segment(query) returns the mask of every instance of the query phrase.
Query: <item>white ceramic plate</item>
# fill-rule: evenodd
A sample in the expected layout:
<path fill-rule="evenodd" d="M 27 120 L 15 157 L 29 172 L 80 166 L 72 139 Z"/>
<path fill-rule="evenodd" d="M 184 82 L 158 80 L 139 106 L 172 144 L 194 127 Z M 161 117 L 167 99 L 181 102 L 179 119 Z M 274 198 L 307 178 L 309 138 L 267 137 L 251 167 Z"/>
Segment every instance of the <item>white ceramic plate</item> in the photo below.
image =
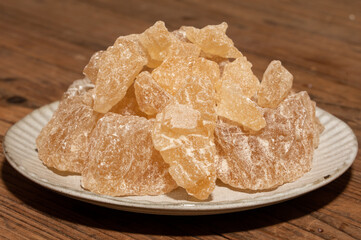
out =
<path fill-rule="evenodd" d="M 177 215 L 199 215 L 231 212 L 245 210 L 273 204 L 293 198 L 323 186 L 337 178 L 351 166 L 357 154 L 357 140 L 351 129 L 342 121 L 323 110 L 317 108 L 317 115 L 325 126 L 325 130 L 321 136 L 319 148 L 315 151 L 312 170 L 296 181 L 282 186 L 272 191 L 252 193 L 247 193 L 230 189 L 221 184 L 217 185 L 209 202 L 192 202 L 183 189 L 178 189 L 166 195 L 156 196 L 139 196 L 113 197 L 95 194 L 80 188 L 80 176 L 65 176 L 59 175 L 45 167 L 39 159 L 36 150 L 35 140 L 43 126 L 48 122 L 59 103 L 55 102 L 36 110 L 11 127 L 6 134 L 3 145 L 5 154 L 9 162 L 16 170 L 29 179 L 47 188 L 76 199 L 111 208 L 129 211 L 158 214 Z"/>

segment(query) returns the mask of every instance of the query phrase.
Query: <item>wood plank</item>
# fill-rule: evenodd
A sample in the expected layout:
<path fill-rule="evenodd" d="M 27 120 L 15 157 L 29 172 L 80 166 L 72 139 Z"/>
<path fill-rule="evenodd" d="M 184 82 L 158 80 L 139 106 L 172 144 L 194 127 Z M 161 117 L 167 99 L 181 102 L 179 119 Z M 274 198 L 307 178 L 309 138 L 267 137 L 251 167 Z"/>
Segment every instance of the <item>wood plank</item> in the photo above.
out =
<path fill-rule="evenodd" d="M 9 127 L 34 109 L 59 99 L 64 91 L 72 81 L 82 77 L 82 70 L 93 52 L 108 47 L 120 35 L 139 33 L 160 19 L 164 20 L 171 31 L 183 25 L 203 26 L 227 21 L 229 25 L 228 34 L 252 63 L 255 74 L 261 79 L 265 68 L 272 59 L 280 59 L 295 77 L 294 86 L 297 91 L 307 90 L 318 105 L 346 122 L 355 132 L 357 139 L 361 141 L 361 34 L 361 2 L 356 0 L 332 1 L 319 0 L 311 1 L 284 1 L 266 0 L 243 1 L 229 0 L 225 1 L 205 0 L 166 1 L 162 0 L 147 1 L 143 0 L 126 1 L 100 0 L 79 1 L 71 0 L 58 1 L 44 0 L 2 0 L 0 7 L 0 142 Z M 215 239 L 361 239 L 361 155 L 357 156 L 353 168 L 333 182 L 322 188 L 290 201 L 272 206 L 243 212 L 214 216 L 185 217 L 159 216 L 130 213 L 103 208 L 64 197 L 40 187 L 21 176 L 5 161 L 0 144 L 0 239 Z"/>

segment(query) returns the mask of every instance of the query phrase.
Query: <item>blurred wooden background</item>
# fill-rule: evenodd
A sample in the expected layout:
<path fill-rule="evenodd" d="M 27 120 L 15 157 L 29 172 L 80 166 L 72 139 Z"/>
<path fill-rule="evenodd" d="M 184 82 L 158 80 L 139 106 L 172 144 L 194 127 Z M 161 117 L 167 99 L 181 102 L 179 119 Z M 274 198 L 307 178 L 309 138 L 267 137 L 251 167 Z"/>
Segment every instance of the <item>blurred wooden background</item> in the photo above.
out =
<path fill-rule="evenodd" d="M 260 78 L 269 62 L 274 59 L 279 59 L 295 75 L 294 86 L 297 90 L 307 90 L 320 107 L 340 118 L 352 128 L 360 143 L 361 137 L 361 1 L 354 0 L 280 1 L 271 0 L 227 1 L 200 0 L 188 1 L 137 0 L 133 1 L 99 0 L 80 1 L 70 0 L 59 1 L 43 0 L 0 0 L 0 141 L 10 126 L 34 109 L 59 99 L 63 92 L 72 81 L 82 77 L 82 71 L 93 52 L 108 47 L 120 35 L 142 32 L 158 20 L 164 20 L 170 31 L 185 25 L 200 27 L 225 21 L 229 24 L 228 34 L 246 57 L 252 62 L 255 74 Z M 250 211 L 221 215 L 194 217 L 180 217 L 145 215 L 112 210 L 88 204 L 58 195 L 31 182 L 20 175 L 7 163 L 1 151 L 0 156 L 0 239 L 117 239 L 122 238 L 145 239 L 177 239 L 185 237 L 193 239 L 361 239 L 361 158 L 358 154 L 353 167 L 331 184 L 291 201 Z"/>

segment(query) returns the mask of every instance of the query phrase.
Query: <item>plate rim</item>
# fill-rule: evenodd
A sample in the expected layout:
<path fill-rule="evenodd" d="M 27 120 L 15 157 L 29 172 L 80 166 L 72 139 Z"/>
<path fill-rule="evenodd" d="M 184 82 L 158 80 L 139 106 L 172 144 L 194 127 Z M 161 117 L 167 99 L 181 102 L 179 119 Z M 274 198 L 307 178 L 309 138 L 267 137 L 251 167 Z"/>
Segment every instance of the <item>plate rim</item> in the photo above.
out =
<path fill-rule="evenodd" d="M 126 199 L 122 197 L 115 197 L 97 194 L 84 190 L 80 191 L 76 189 L 68 188 L 61 186 L 57 186 L 49 182 L 45 182 L 38 178 L 30 175 L 25 169 L 21 169 L 17 162 L 12 158 L 11 154 L 8 150 L 7 144 L 9 136 L 8 133 L 12 131 L 23 120 L 36 112 L 42 109 L 56 106 L 60 101 L 56 101 L 36 109 L 31 112 L 11 126 L 5 133 L 3 141 L 3 152 L 8 162 L 15 170 L 28 179 L 46 188 L 66 196 L 90 203 L 116 209 L 137 212 L 174 215 L 189 215 L 212 214 L 239 211 L 261 207 L 274 204 L 294 198 L 322 187 L 333 181 L 339 177 L 351 167 L 356 158 L 358 150 L 358 144 L 357 139 L 352 129 L 345 122 L 328 112 L 318 107 L 315 108 L 322 114 L 328 115 L 342 124 L 352 135 L 352 149 L 341 168 L 337 168 L 326 180 L 323 175 L 320 179 L 307 184 L 299 188 L 292 189 L 285 192 L 276 193 L 276 195 L 256 197 L 250 201 L 245 201 L 241 199 L 237 200 L 214 202 L 189 202 L 191 201 L 176 203 L 167 202 L 158 203 L 151 201 Z M 287 193 L 286 197 L 283 196 Z"/>

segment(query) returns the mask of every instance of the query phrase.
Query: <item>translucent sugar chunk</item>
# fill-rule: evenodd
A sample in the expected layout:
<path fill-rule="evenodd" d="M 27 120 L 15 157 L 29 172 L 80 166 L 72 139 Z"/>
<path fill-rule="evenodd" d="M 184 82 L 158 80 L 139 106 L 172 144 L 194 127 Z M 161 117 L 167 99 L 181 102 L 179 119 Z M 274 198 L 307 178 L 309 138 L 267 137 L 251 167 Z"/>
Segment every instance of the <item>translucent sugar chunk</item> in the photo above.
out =
<path fill-rule="evenodd" d="M 196 77 L 200 78 L 202 77 L 206 77 L 211 81 L 213 85 L 215 90 L 218 92 L 221 87 L 220 70 L 219 66 L 216 62 L 208 60 L 204 58 L 198 58 L 195 62 L 193 66 L 193 76 Z"/>
<path fill-rule="evenodd" d="M 141 117 L 133 116 L 124 116 L 113 113 L 107 113 L 104 117 L 99 120 L 90 138 L 89 162 L 82 173 L 82 179 L 81 183 L 84 188 L 96 193 L 115 196 L 132 195 L 157 195 L 169 192 L 177 187 L 168 171 L 168 166 L 163 160 L 159 152 L 154 149 L 151 137 L 151 130 L 153 122 Z"/>
<path fill-rule="evenodd" d="M 148 115 L 154 115 L 158 113 L 170 102 L 171 96 L 162 88 L 159 85 L 152 77 L 150 73 L 146 71 L 139 73 L 136 79 L 134 86 L 135 94 L 140 110 Z"/>
<path fill-rule="evenodd" d="M 241 95 L 247 97 L 252 97 L 258 90 L 260 86 L 260 83 L 257 77 L 253 73 L 251 69 L 252 65 L 247 59 L 246 57 L 240 57 L 232 62 L 225 65 L 221 80 L 222 84 L 222 91 L 227 92 L 227 89 L 232 89 L 237 92 Z"/>
<path fill-rule="evenodd" d="M 216 143 L 219 156 L 217 163 L 217 175 L 223 182 L 237 188 L 243 189 L 262 190 L 274 188 L 287 182 L 292 182 L 310 170 L 312 163 L 314 148 L 314 143 L 318 141 L 319 134 L 315 135 L 315 131 L 319 133 L 320 129 L 316 121 L 314 104 L 310 99 L 306 92 L 302 92 L 295 94 L 291 94 L 275 109 L 265 109 L 266 127 L 258 132 L 250 134 L 246 132 L 240 127 L 224 119 L 220 118 L 217 124 L 215 132 Z"/>
<path fill-rule="evenodd" d="M 163 124 L 166 127 L 170 130 L 172 130 L 181 134 L 186 132 L 190 133 L 189 131 L 193 132 L 191 133 L 197 133 L 192 130 L 197 130 L 197 126 L 201 125 L 200 120 L 201 122 L 201 116 L 200 112 L 194 109 L 190 106 L 181 104 L 170 104 L 168 108 L 164 111 L 164 115 Z"/>
<path fill-rule="evenodd" d="M 186 36 L 191 42 L 196 44 L 206 53 L 216 55 L 225 58 L 237 58 L 242 56 L 241 52 L 235 47 L 233 41 L 226 35 L 226 31 L 228 27 L 227 23 L 224 22 L 218 25 L 209 25 L 201 29 L 199 29 L 192 27 L 183 27 L 182 29 L 186 32 Z"/>
<path fill-rule="evenodd" d="M 148 56 L 149 60 L 147 66 L 151 68 L 157 68 L 166 58 L 174 56 L 199 56 L 201 50 L 198 46 L 187 41 L 184 38 L 183 40 L 185 32 L 180 30 L 170 33 L 162 21 L 155 22 L 155 24 L 140 35 L 140 41 L 147 51 Z"/>
<path fill-rule="evenodd" d="M 102 51 L 95 52 L 90 59 L 88 64 L 85 67 L 83 71 L 84 75 L 93 83 L 97 82 L 96 81 L 99 69 L 99 65 L 100 59 L 104 51 L 100 50 Z"/>
<path fill-rule="evenodd" d="M 242 125 L 247 129 L 250 129 L 254 131 L 258 131 L 266 126 L 266 122 L 263 116 L 262 109 L 257 106 L 257 104 L 250 99 L 241 95 L 236 91 L 228 90 L 227 94 L 223 95 L 217 107 L 217 115 L 224 117 Z"/>
<path fill-rule="evenodd" d="M 268 66 L 263 76 L 260 88 L 257 95 L 258 97 L 258 105 L 269 108 L 276 108 L 280 103 L 289 93 L 292 87 L 293 81 L 293 76 L 287 69 L 283 67 L 280 61 L 273 60 Z"/>
<path fill-rule="evenodd" d="M 202 129 L 206 131 L 206 135 L 212 138 L 217 117 L 216 111 L 215 92 L 213 84 L 210 80 L 211 79 L 205 75 L 203 77 L 195 75 L 190 79 L 180 91 L 179 90 L 175 96 L 176 103 L 190 106 L 194 109 L 200 112 L 201 116 L 202 124 Z"/>
<path fill-rule="evenodd" d="M 80 173 L 83 169 L 88 160 L 87 149 L 89 142 L 89 135 L 95 126 L 97 121 L 102 115 L 92 110 L 93 104 L 92 91 L 78 95 L 72 96 L 63 99 L 60 103 L 58 108 L 54 113 L 52 117 L 45 127 L 41 131 L 36 140 L 36 144 L 38 149 L 38 156 L 46 166 L 62 171 L 68 171 L 78 173 Z"/>
<path fill-rule="evenodd" d="M 216 151 L 213 139 L 213 134 L 216 120 L 215 105 L 215 95 L 213 85 L 207 77 L 203 78 L 198 78 L 194 77 L 176 94 L 173 101 L 169 104 L 157 115 L 152 137 L 155 148 L 160 151 L 164 161 L 170 165 L 169 172 L 178 185 L 186 189 L 189 194 L 199 199 L 207 199 L 209 195 L 214 189 L 216 177 L 214 161 L 216 155 Z"/>
<path fill-rule="evenodd" d="M 206 200 L 213 191 L 215 187 L 216 173 L 214 160 L 216 155 L 216 149 L 213 141 L 208 138 L 201 135 L 190 135 L 184 138 L 179 138 L 179 145 L 177 148 L 167 149 L 161 152 L 163 159 L 170 164 L 169 172 L 178 185 L 186 189 L 187 193 L 201 200 Z"/>
<path fill-rule="evenodd" d="M 192 67 L 196 58 L 194 57 L 176 56 L 172 56 L 174 57 L 169 57 L 158 67 L 152 71 L 152 76 L 155 81 L 165 90 L 170 94 L 173 95 L 181 88 L 182 88 L 191 76 L 192 72 Z"/>
<path fill-rule="evenodd" d="M 142 47 L 140 46 L 137 35 L 130 35 L 128 36 L 118 38 L 115 44 L 109 48 L 102 54 L 99 65 L 99 70 L 95 87 L 95 95 L 94 110 L 102 113 L 106 113 L 124 97 L 128 89 L 132 84 L 136 76 L 147 63 L 147 57 Z"/>
<path fill-rule="evenodd" d="M 157 21 L 156 23 L 141 34 L 139 39 L 142 45 L 146 49 L 151 61 L 156 62 L 162 62 L 166 58 L 168 54 L 168 50 L 172 43 L 177 40 L 174 35 L 169 32 L 165 25 L 163 21 Z"/>

